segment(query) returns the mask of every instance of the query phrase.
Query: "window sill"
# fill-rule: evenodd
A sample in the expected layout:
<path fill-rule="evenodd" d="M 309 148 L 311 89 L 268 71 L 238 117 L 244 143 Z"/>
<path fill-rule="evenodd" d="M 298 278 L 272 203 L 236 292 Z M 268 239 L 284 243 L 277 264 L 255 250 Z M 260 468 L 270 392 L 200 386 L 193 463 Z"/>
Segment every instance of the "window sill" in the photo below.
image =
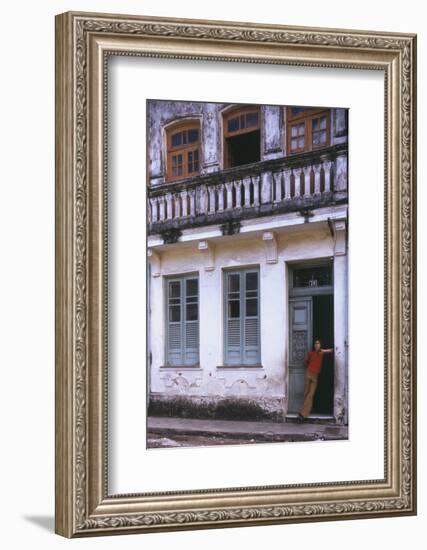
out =
<path fill-rule="evenodd" d="M 257 365 L 219 365 L 215 368 L 222 370 L 244 369 L 251 370 L 262 370 L 264 369 L 263 365 L 259 364 Z"/>
<path fill-rule="evenodd" d="M 159 368 L 162 370 L 175 370 L 173 371 L 180 370 L 202 370 L 199 364 L 195 365 L 161 365 Z"/>

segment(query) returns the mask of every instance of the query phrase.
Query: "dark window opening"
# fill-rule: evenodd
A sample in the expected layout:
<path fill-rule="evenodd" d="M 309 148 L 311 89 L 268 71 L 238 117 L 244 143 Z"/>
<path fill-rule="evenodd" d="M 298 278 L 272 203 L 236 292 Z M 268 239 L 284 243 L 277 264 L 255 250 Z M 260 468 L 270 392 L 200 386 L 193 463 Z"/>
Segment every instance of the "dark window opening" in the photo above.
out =
<path fill-rule="evenodd" d="M 260 130 L 256 131 L 242 134 L 232 137 L 228 137 L 226 140 L 228 163 L 227 162 L 228 167 L 232 167 L 239 166 L 260 161 Z"/>

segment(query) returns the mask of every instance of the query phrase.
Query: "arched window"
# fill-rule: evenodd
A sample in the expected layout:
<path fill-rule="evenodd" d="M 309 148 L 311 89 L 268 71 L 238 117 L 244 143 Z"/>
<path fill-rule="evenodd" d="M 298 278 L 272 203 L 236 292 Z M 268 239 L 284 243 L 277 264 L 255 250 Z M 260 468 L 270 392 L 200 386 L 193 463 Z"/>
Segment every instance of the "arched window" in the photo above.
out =
<path fill-rule="evenodd" d="M 223 117 L 224 139 L 224 167 L 226 168 L 248 164 L 260 161 L 260 115 L 258 106 L 242 106 L 225 113 Z"/>
<path fill-rule="evenodd" d="M 198 122 L 190 121 L 177 124 L 167 129 L 167 181 L 172 181 L 198 175 L 200 172 L 200 130 Z"/>
<path fill-rule="evenodd" d="M 313 150 L 330 145 L 330 111 L 316 108 L 287 107 L 287 148 L 288 154 L 298 153 Z"/>

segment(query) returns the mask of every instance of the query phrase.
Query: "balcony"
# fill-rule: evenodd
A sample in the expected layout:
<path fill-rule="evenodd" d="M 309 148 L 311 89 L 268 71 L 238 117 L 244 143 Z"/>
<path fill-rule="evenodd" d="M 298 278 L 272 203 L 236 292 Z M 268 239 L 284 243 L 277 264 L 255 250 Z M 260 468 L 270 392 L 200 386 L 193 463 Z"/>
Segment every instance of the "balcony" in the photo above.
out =
<path fill-rule="evenodd" d="M 214 224 L 237 224 L 243 219 L 280 214 L 290 212 L 299 212 L 304 215 L 317 208 L 347 202 L 347 144 L 339 144 L 313 152 L 291 155 L 287 157 L 241 166 L 162 185 L 149 189 L 148 220 L 148 234 L 165 234 L 195 227 Z"/>

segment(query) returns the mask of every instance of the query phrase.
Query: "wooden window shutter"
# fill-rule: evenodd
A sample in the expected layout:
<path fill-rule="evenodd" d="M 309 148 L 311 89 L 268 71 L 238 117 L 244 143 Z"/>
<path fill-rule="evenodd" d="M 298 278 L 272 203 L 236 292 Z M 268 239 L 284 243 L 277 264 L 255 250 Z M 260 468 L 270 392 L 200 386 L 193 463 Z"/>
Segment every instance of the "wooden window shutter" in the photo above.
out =
<path fill-rule="evenodd" d="M 198 279 L 194 277 L 184 277 L 167 280 L 167 363 L 172 366 L 189 365 L 194 365 L 198 363 L 199 359 L 199 342 Z"/>
<path fill-rule="evenodd" d="M 167 362 L 171 365 L 178 365 L 182 364 L 182 287 L 181 280 L 177 279 L 167 280 Z"/>
<path fill-rule="evenodd" d="M 198 278 L 188 278 L 183 280 L 185 295 L 184 320 L 184 353 L 183 364 L 188 365 L 193 365 L 199 363 L 199 301 L 198 297 L 199 293 L 198 288 Z"/>
<path fill-rule="evenodd" d="M 241 364 L 241 299 L 240 295 L 241 281 L 240 273 L 233 272 L 226 274 L 226 308 L 225 347 L 225 362 L 229 365 L 237 365 Z"/>
<path fill-rule="evenodd" d="M 225 330 L 225 361 L 227 365 L 251 365 L 260 363 L 259 310 L 259 275 L 257 270 L 244 270 L 246 271 L 228 272 L 226 276 L 225 291 L 226 291 L 225 302 L 226 313 L 225 318 L 226 323 Z"/>
<path fill-rule="evenodd" d="M 244 302 L 244 350 L 243 363 L 249 365 L 260 363 L 260 356 L 259 333 L 260 328 L 259 324 L 259 273 L 256 271 L 247 271 L 242 274 L 245 280 L 244 289 L 245 289 Z"/>

